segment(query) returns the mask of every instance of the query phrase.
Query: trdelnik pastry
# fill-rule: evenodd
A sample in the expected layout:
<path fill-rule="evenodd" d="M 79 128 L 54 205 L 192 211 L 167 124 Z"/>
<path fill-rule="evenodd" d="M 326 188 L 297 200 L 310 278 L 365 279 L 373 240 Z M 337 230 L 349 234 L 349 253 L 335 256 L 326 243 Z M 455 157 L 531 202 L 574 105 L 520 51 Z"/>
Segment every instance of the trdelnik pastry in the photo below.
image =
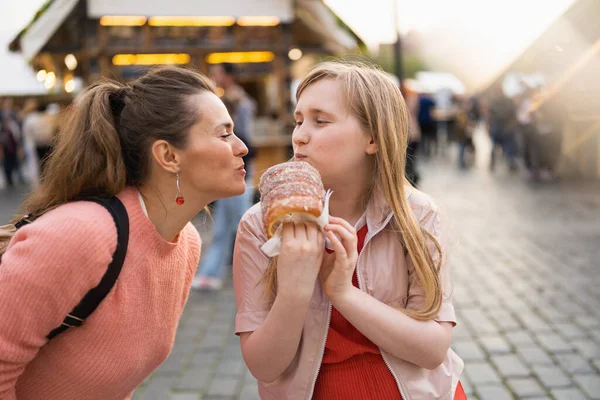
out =
<path fill-rule="evenodd" d="M 306 162 L 294 161 L 275 165 L 267 170 L 260 178 L 259 189 L 261 196 L 261 207 L 264 225 L 267 236 L 270 240 L 261 248 L 269 257 L 279 254 L 280 241 L 278 237 L 278 229 L 285 220 L 294 221 L 313 221 L 323 228 L 328 222 L 328 201 L 330 193 L 325 191 L 320 174 L 316 169 Z"/>

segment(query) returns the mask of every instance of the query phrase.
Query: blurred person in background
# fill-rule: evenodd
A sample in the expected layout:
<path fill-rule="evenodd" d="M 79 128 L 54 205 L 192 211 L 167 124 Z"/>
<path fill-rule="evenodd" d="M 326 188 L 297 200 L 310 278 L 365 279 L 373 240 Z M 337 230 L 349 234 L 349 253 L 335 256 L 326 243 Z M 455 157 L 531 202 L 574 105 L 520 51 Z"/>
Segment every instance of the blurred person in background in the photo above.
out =
<path fill-rule="evenodd" d="M 20 112 L 15 108 L 13 99 L 9 98 L 2 99 L 2 107 L 0 111 L 0 115 L 5 118 L 9 120 L 11 124 L 13 123 L 16 125 L 12 128 L 20 130 L 22 121 L 20 117 Z M 16 134 L 20 136 L 20 131 Z"/>
<path fill-rule="evenodd" d="M 447 115 L 445 123 L 446 136 L 444 145 L 448 146 L 452 143 L 456 142 L 455 132 L 456 132 L 455 126 L 456 122 L 457 114 L 460 112 L 466 112 L 465 105 L 465 101 L 463 97 L 459 95 L 452 93 L 450 100 L 450 105 L 448 108 Z"/>
<path fill-rule="evenodd" d="M 33 100 L 27 104 L 27 111 L 24 111 L 23 118 L 23 147 L 25 156 L 24 169 L 30 186 L 35 189 L 39 186 L 40 172 L 40 161 L 38 157 L 37 146 L 37 140 L 38 132 L 47 129 L 47 125 L 43 121 L 46 107 L 41 105 L 37 101 Z"/>
<path fill-rule="evenodd" d="M 214 222 L 212 242 L 201 263 L 197 275 L 193 280 L 192 287 L 198 290 L 218 291 L 222 288 L 224 278 L 227 273 L 227 267 L 231 262 L 236 234 L 239 222 L 244 213 L 251 207 L 254 193 L 252 185 L 252 161 L 254 154 L 252 143 L 255 110 L 256 106 L 254 101 L 237 82 L 235 65 L 227 63 L 212 66 L 210 70 L 211 76 L 219 87 L 224 90 L 222 99 L 229 109 L 234 122 L 234 132 L 247 145 L 248 153 L 244 158 L 247 174 L 247 190 L 243 195 L 219 200 L 216 203 L 212 212 L 212 217 Z"/>
<path fill-rule="evenodd" d="M 22 125 L 19 111 L 15 108 L 13 99 L 9 98 L 5 98 L 2 102 L 2 108 L 0 112 L 0 116 L 4 119 L 5 129 L 9 131 L 16 142 L 16 158 L 13 160 L 11 155 L 9 162 L 11 166 L 11 176 L 14 174 L 21 184 L 25 183 L 23 172 L 21 170 L 21 166 L 24 156 L 22 144 L 23 144 Z M 10 182 L 7 182 L 10 187 L 13 183 L 12 177 Z"/>
<path fill-rule="evenodd" d="M 5 116 L 0 116 L 0 159 L 2 163 L 3 170 L 5 181 L 8 187 L 14 186 L 14 178 L 18 173 L 20 148 L 15 128 L 16 126 L 11 119 Z"/>
<path fill-rule="evenodd" d="M 22 121 L 22 139 L 23 159 L 21 165 L 21 169 L 24 175 L 25 179 L 32 189 L 38 188 L 39 180 L 39 164 L 35 146 L 35 142 L 27 127 L 27 123 L 31 116 L 35 114 L 39 105 L 38 101 L 34 98 L 30 98 L 25 101 L 18 118 Z"/>
<path fill-rule="evenodd" d="M 0 100 L 1 105 L 0 114 L 2 117 L 11 119 L 15 121 L 18 121 L 18 114 L 16 110 L 14 108 L 14 102 L 12 98 L 7 97 Z"/>
<path fill-rule="evenodd" d="M 421 93 L 419 96 L 418 119 L 418 123 L 420 128 L 422 143 L 421 147 L 425 156 L 428 156 L 434 152 L 437 147 L 437 132 L 438 128 L 436 120 L 434 118 L 435 102 L 430 93 Z"/>
<path fill-rule="evenodd" d="M 241 195 L 245 190 L 245 174 L 242 157 L 247 154 L 247 147 L 233 134 L 233 122 L 210 79 L 188 69 L 168 66 L 153 69 L 130 84 L 100 82 L 93 85 L 74 101 L 68 112 L 46 166 L 41 184 L 24 202 L 21 211 L 27 217 L 13 221 L 22 227 L 6 226 L 0 230 L 0 316 L 0 398 L 4 400 L 129 399 L 134 391 L 168 356 L 173 346 L 177 328 L 200 257 L 201 238 L 190 221 L 211 202 L 224 197 Z M 90 294 L 101 305 L 88 317 L 77 317 L 79 306 L 89 307 Z M 124 216 L 89 200 L 108 199 Z M 53 339 L 51 333 L 58 328 L 75 325 Z M 106 289 L 106 281 L 110 282 L 106 295 L 97 300 L 97 289 Z M 115 261 L 120 263 L 116 275 L 112 266 Z M 120 229 L 124 218 L 128 231 Z"/>
<path fill-rule="evenodd" d="M 533 118 L 535 122 L 534 143 L 538 154 L 536 167 L 538 171 L 537 177 L 544 181 L 553 181 L 556 177 L 556 170 L 561 151 L 561 147 L 565 121 L 566 117 L 566 111 L 559 98 L 556 95 L 541 104 L 537 110 L 533 111 Z"/>
<path fill-rule="evenodd" d="M 409 87 L 407 81 L 403 81 L 401 88 L 407 107 L 409 115 L 409 133 L 406 157 L 406 174 L 407 178 L 413 185 L 417 186 L 420 179 L 420 175 L 417 168 L 418 150 L 421 139 L 421 130 L 418 122 L 419 114 L 419 94 L 414 90 Z"/>
<path fill-rule="evenodd" d="M 37 109 L 38 113 L 34 119 L 35 122 L 30 123 L 30 136 L 32 136 L 34 141 L 39 165 L 40 173 L 43 173 L 47 159 L 52 149 L 52 143 L 59 129 L 58 116 L 60 110 L 60 106 L 54 103 L 46 106 L 42 105 Z"/>
<path fill-rule="evenodd" d="M 475 149 L 473 139 L 473 135 L 477 122 L 476 117 L 471 112 L 473 105 L 471 99 L 462 99 L 457 96 L 457 106 L 454 120 L 452 135 L 458 144 L 459 152 L 458 156 L 459 166 L 460 169 L 465 169 L 470 165 L 471 165 L 474 158 Z"/>
<path fill-rule="evenodd" d="M 456 111 L 456 97 L 452 89 L 448 87 L 441 87 L 435 91 L 434 96 L 435 105 L 434 112 L 434 119 L 437 125 L 435 146 L 437 154 L 445 155 L 446 149 L 452 140 L 454 119 Z"/>
<path fill-rule="evenodd" d="M 235 126 L 236 135 L 245 143 L 248 148 L 248 154 L 243 158 L 247 165 L 247 170 L 252 170 L 252 164 L 251 162 L 254 157 L 254 149 L 252 145 L 252 140 L 256 110 L 256 103 L 238 83 L 237 73 L 235 65 L 230 63 L 224 63 L 211 66 L 210 71 L 210 76 L 223 91 L 222 97 L 236 110 L 232 116 Z M 249 178 L 253 174 L 248 173 Z"/>
<path fill-rule="evenodd" d="M 468 112 L 469 120 L 477 126 L 481 121 L 483 116 L 482 108 L 479 100 L 477 96 L 471 96 L 468 101 Z"/>
<path fill-rule="evenodd" d="M 516 146 L 515 139 L 517 126 L 516 115 L 516 107 L 512 99 L 506 96 L 501 85 L 497 85 L 492 90 L 491 98 L 487 110 L 487 118 L 488 128 L 492 143 L 490 162 L 490 170 L 494 172 L 496 164 L 496 154 L 499 147 L 507 161 L 510 170 L 514 172 L 517 168 L 516 159 Z"/>
<path fill-rule="evenodd" d="M 526 173 L 531 178 L 536 178 L 538 171 L 537 165 L 539 162 L 539 150 L 536 141 L 536 128 L 533 114 L 531 110 L 532 103 L 536 90 L 527 86 L 525 90 L 517 99 L 517 116 L 518 130 L 520 141 L 520 148 Z"/>
<path fill-rule="evenodd" d="M 37 108 L 38 104 L 38 102 L 36 98 L 27 98 L 24 103 L 23 106 L 18 114 L 18 116 L 19 120 L 23 123 L 27 116 Z"/>

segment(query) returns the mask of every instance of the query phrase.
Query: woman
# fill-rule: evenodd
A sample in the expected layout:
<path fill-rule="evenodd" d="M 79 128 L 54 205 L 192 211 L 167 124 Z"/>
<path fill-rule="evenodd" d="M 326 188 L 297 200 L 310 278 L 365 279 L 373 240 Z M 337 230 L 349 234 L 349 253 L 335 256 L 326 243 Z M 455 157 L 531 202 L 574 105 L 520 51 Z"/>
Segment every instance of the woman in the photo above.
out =
<path fill-rule="evenodd" d="M 313 223 L 284 223 L 281 252 L 277 260 L 269 260 L 259 249 L 266 240 L 260 206 L 255 206 L 246 213 L 239 227 L 234 256 L 234 282 L 238 311 L 235 331 L 239 334 L 243 356 L 251 372 L 259 380 L 259 392 L 262 399 L 381 399 L 432 400 L 465 399 L 459 379 L 464 363 L 450 348 L 452 329 L 456 322 L 447 267 L 438 211 L 430 197 L 412 187 L 405 178 L 405 156 L 408 138 L 408 113 L 398 87 L 382 72 L 373 68 L 337 63 L 323 63 L 314 68 L 302 82 L 297 90 L 296 126 L 292 137 L 295 159 L 308 162 L 320 172 L 325 188 L 332 189 L 329 223 L 322 234 Z M 324 235 L 332 242 L 332 254 L 324 250 Z"/>
<path fill-rule="evenodd" d="M 186 69 L 164 67 L 153 70 L 129 85 L 102 83 L 92 86 L 72 105 L 42 177 L 41 185 L 23 204 L 23 213 L 41 216 L 34 222 L 19 229 L 2 257 L 0 275 L 0 398 L 7 399 L 127 399 L 136 387 L 160 365 L 172 348 L 177 327 L 199 259 L 201 240 L 190 220 L 210 202 L 220 198 L 242 194 L 245 190 L 243 160 L 247 149 L 233 133 L 233 124 L 210 79 Z M 130 227 L 128 250 L 122 269 L 111 291 L 81 327 L 70 329 L 49 341 L 46 337 L 103 277 L 117 245 L 117 233 L 111 214 L 96 203 L 76 199 L 116 196 L 126 208 Z"/>

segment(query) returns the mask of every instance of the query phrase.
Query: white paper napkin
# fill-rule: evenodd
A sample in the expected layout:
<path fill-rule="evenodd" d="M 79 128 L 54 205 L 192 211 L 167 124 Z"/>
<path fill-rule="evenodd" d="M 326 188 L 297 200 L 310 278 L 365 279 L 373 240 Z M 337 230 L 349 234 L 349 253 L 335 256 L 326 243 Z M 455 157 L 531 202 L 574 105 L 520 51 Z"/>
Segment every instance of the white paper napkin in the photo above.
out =
<path fill-rule="evenodd" d="M 331 190 L 327 190 L 324 201 L 324 205 L 322 213 L 318 218 L 305 213 L 292 213 L 285 217 L 284 221 L 299 222 L 314 222 L 322 229 L 329 223 L 329 201 L 330 197 L 333 192 Z M 273 257 L 279 255 L 281 246 L 282 230 L 283 224 L 280 224 L 271 239 L 270 239 L 261 246 L 263 253 L 269 257 Z M 325 247 L 330 248 L 331 246 L 329 241 L 326 237 Z"/>

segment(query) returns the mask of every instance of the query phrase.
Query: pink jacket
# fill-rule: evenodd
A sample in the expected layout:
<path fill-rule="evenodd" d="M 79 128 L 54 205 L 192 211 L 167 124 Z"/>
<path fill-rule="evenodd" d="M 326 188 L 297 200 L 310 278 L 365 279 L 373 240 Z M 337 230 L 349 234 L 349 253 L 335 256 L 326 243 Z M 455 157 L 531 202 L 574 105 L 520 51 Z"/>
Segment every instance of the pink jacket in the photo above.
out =
<path fill-rule="evenodd" d="M 368 232 L 363 249 L 358 258 L 357 269 L 360 289 L 390 306 L 418 310 L 424 299 L 411 262 L 405 255 L 404 249 L 397 236 L 389 227 L 393 214 L 382 196 L 376 193 L 371 200 L 366 211 Z M 239 226 L 233 263 L 235 292 L 238 311 L 235 325 L 236 333 L 255 331 L 268 316 L 271 305 L 263 296 L 264 286 L 260 281 L 268 265 L 268 259 L 259 249 L 267 239 L 263 227 L 260 205 L 255 205 L 244 216 Z M 259 382 L 260 399 L 289 400 L 311 399 L 323 355 L 329 323 L 331 305 L 317 281 L 303 330 L 301 344 L 294 360 L 283 375 L 273 383 L 267 384 Z M 384 360 L 394 376 L 404 400 L 452 400 L 464 366 L 463 362 L 450 348 L 442 365 L 433 370 L 428 370 L 393 356 L 382 350 Z M 446 260 L 445 241 L 440 232 L 440 218 L 435 205 L 429 196 L 411 187 L 406 187 L 406 194 L 413 213 L 422 226 L 436 237 L 442 247 L 444 260 Z M 451 284 L 447 263 L 443 263 L 442 274 L 444 300 L 436 321 L 456 323 L 454 308 L 451 301 Z M 434 245 L 429 243 L 430 252 L 434 252 Z"/>

